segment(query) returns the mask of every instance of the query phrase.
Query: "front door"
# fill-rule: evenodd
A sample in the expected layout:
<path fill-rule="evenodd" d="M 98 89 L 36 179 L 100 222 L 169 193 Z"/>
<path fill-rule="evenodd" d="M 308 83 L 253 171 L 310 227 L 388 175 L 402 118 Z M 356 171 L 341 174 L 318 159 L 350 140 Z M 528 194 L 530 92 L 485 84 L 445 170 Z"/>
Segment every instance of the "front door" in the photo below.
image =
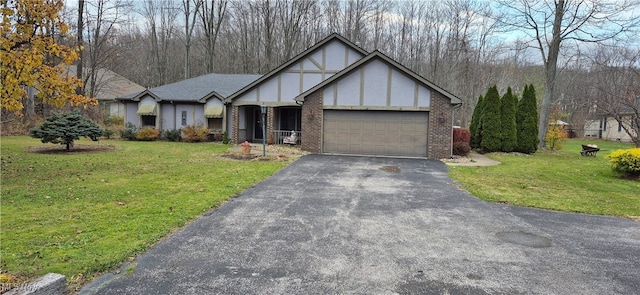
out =
<path fill-rule="evenodd" d="M 253 121 L 255 122 L 254 129 L 254 140 L 258 140 L 256 139 L 262 140 L 263 138 L 262 121 L 262 117 L 260 108 L 256 108 L 255 110 L 254 108 L 254 119 Z"/>

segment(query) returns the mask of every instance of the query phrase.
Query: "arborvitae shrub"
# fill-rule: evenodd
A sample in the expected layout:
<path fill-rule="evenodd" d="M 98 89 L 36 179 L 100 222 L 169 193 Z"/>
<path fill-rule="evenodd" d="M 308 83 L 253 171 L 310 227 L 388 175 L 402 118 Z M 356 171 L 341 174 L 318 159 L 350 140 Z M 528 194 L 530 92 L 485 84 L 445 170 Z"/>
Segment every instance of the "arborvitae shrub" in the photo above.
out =
<path fill-rule="evenodd" d="M 507 92 L 503 96 L 501 100 L 501 131 L 502 143 L 501 150 L 504 152 L 511 152 L 515 150 L 517 146 L 517 129 L 516 120 L 517 98 L 513 95 L 510 87 L 508 87 Z"/>
<path fill-rule="evenodd" d="M 470 127 L 470 133 L 471 137 L 470 142 L 470 146 L 473 148 L 479 148 L 481 141 L 481 125 L 482 111 L 484 106 L 483 103 L 484 99 L 482 95 L 479 98 L 473 113 L 471 122 Z"/>
<path fill-rule="evenodd" d="M 518 137 L 517 151 L 530 154 L 535 152 L 537 150 L 538 140 L 538 118 L 536 97 L 533 85 L 525 86 L 522 97 L 519 103 L 516 116 L 517 124 L 517 139 Z"/>
<path fill-rule="evenodd" d="M 482 139 L 480 145 L 484 152 L 491 152 L 500 151 L 502 146 L 502 140 L 500 132 L 501 130 L 501 108 L 500 97 L 496 86 L 494 85 L 488 89 L 487 93 L 484 98 L 484 107 L 482 113 L 481 131 Z"/>

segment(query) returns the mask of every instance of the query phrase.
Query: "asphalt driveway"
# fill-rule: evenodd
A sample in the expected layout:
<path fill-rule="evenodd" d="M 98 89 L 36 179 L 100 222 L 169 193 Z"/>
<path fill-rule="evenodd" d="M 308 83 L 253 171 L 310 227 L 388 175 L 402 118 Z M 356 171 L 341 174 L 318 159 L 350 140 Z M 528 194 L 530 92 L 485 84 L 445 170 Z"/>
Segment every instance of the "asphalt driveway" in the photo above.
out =
<path fill-rule="evenodd" d="M 448 170 L 442 162 L 426 160 L 308 155 L 216 210 L 212 211 L 160 243 L 138 258 L 133 272 L 115 278 L 107 276 L 86 287 L 82 294 L 640 294 L 640 223 L 620 218 L 559 213 L 483 202 L 463 191 L 447 176 Z"/>

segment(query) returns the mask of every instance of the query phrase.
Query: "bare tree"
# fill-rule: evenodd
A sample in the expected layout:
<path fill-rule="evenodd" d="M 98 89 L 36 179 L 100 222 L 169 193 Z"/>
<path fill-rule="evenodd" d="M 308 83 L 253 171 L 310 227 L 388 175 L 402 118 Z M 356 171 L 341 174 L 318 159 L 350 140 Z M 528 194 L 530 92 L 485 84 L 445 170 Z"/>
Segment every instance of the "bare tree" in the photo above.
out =
<path fill-rule="evenodd" d="M 220 0 L 218 1 L 204 1 L 197 11 L 204 36 L 203 42 L 206 58 L 206 69 L 209 74 L 215 70 L 215 53 L 216 45 L 222 24 L 225 18 L 227 11 L 228 0 Z"/>
<path fill-rule="evenodd" d="M 516 29 L 526 34 L 531 42 L 530 46 L 539 51 L 545 68 L 545 89 L 540 111 L 539 126 L 539 146 L 544 148 L 551 106 L 555 99 L 556 79 L 561 46 L 568 43 L 578 44 L 586 42 L 597 43 L 609 40 L 620 40 L 630 36 L 627 34 L 637 30 L 640 21 L 636 16 L 626 13 L 638 6 L 637 1 L 568 0 L 541 1 L 519 0 L 503 0 L 499 3 L 506 12 L 497 19 L 511 29 Z"/>
<path fill-rule="evenodd" d="M 190 60 L 191 45 L 192 41 L 193 32 L 196 26 L 196 21 L 197 13 L 203 4 L 203 0 L 182 0 L 183 7 L 184 21 L 185 34 L 184 39 L 185 52 L 184 75 L 184 79 L 189 79 L 191 75 Z M 192 5 L 192 1 L 193 3 L 193 8 Z"/>
<path fill-rule="evenodd" d="M 595 94 L 598 99 L 597 104 L 598 110 L 602 115 L 609 116 L 616 120 L 620 126 L 630 137 L 636 146 L 640 148 L 640 50 L 637 49 L 634 51 L 627 48 L 609 48 L 601 47 L 594 58 L 593 77 L 598 77 L 591 82 L 595 85 Z"/>

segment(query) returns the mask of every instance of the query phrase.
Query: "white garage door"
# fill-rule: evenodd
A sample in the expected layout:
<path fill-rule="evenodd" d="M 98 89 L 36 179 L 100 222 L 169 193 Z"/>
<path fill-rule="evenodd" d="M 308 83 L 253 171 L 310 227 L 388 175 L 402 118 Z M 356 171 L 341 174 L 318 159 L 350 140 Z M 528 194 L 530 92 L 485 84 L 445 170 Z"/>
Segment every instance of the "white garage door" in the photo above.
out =
<path fill-rule="evenodd" d="M 373 111 L 329 110 L 325 110 L 323 118 L 323 153 L 396 156 L 427 157 L 428 112 Z"/>

